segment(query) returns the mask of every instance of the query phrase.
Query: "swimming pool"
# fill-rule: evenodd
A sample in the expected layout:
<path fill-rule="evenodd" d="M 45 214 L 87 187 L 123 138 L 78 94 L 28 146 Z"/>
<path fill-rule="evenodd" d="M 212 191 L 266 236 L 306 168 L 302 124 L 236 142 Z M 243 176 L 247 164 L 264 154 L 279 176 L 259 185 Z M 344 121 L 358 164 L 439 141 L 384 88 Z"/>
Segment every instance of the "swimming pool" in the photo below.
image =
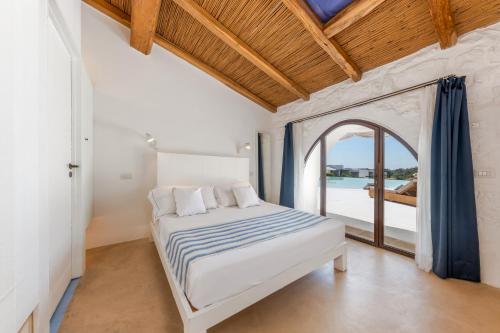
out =
<path fill-rule="evenodd" d="M 374 178 L 362 178 L 340 177 L 327 177 L 327 187 L 338 188 L 361 189 L 365 187 L 369 183 L 374 184 Z M 401 185 L 408 183 L 408 180 L 400 180 L 386 179 L 384 183 L 385 183 L 385 188 L 390 189 L 394 189 Z"/>

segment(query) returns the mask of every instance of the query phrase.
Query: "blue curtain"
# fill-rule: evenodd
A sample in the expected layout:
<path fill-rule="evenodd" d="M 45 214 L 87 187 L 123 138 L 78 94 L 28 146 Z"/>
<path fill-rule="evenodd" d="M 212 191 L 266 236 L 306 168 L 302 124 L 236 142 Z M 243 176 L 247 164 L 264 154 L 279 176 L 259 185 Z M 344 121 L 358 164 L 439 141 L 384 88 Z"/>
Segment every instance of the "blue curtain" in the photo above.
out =
<path fill-rule="evenodd" d="M 261 133 L 258 133 L 258 143 L 257 147 L 258 151 L 258 194 L 260 199 L 265 200 L 265 191 L 263 167 L 262 150 Z"/>
<path fill-rule="evenodd" d="M 286 123 L 285 130 L 283 152 L 282 170 L 281 177 L 280 200 L 279 204 L 287 207 L 294 208 L 294 163 L 293 140 L 293 123 Z"/>
<path fill-rule="evenodd" d="M 479 245 L 477 227 L 472 157 L 470 141 L 465 77 L 453 77 L 446 79 L 441 79 L 438 83 L 432 138 L 431 177 L 431 221 L 433 252 L 433 270 L 440 278 L 454 278 L 480 282 L 480 272 Z"/>

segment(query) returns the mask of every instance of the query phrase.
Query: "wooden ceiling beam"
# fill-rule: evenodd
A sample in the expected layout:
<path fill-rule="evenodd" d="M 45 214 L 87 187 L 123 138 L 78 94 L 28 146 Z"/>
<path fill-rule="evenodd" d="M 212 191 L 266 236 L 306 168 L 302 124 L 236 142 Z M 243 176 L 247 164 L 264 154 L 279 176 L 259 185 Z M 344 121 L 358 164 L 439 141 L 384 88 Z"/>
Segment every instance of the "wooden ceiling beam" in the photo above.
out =
<path fill-rule="evenodd" d="M 324 25 L 323 32 L 329 39 L 344 30 L 372 12 L 374 9 L 387 0 L 358 0 L 348 6 L 333 17 Z"/>
<path fill-rule="evenodd" d="M 130 46 L 147 55 L 151 52 L 154 37 L 156 33 L 159 12 L 161 4 L 161 0 L 131 0 L 131 29 Z"/>
<path fill-rule="evenodd" d="M 442 49 L 448 48 L 456 44 L 458 39 L 458 35 L 455 26 L 454 21 L 451 10 L 449 0 L 428 0 L 431 16 L 433 21 L 440 45 Z"/>
<path fill-rule="evenodd" d="M 257 52 L 218 21 L 194 0 L 172 0 L 187 12 L 216 36 L 241 55 L 285 88 L 295 95 L 305 100 L 309 100 L 309 93 L 303 88 L 286 76 Z"/>
<path fill-rule="evenodd" d="M 324 34 L 322 25 L 316 15 L 304 1 L 305 0 L 281 0 L 285 5 L 302 23 L 305 28 L 312 36 L 317 43 L 341 68 L 352 80 L 359 81 L 362 75 L 360 70 L 354 62 L 343 49 L 335 40 L 331 40 Z"/>
<path fill-rule="evenodd" d="M 203 62 L 186 51 L 180 48 L 168 41 L 158 34 L 154 35 L 154 41 L 158 45 L 167 50 L 201 70 L 235 91 L 273 113 L 277 111 L 277 107 L 263 99 L 216 69 Z M 118 8 L 108 3 L 104 0 L 81 0 L 85 3 L 113 19 L 125 26 L 130 28 L 131 24 L 131 19 L 129 15 Z"/>

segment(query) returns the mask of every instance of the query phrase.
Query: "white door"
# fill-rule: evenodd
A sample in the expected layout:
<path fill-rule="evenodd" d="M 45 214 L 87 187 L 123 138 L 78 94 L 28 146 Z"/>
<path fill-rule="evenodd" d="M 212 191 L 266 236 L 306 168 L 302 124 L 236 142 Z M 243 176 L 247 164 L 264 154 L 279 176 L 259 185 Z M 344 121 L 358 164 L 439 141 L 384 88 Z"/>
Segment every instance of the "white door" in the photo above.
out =
<path fill-rule="evenodd" d="M 72 185 L 68 165 L 71 160 L 72 114 L 71 63 L 71 56 L 53 22 L 49 19 L 48 36 L 48 99 L 49 129 L 48 149 L 49 159 L 49 212 L 50 234 L 49 238 L 50 256 L 49 280 L 51 313 L 54 311 L 71 279 L 71 207 Z"/>

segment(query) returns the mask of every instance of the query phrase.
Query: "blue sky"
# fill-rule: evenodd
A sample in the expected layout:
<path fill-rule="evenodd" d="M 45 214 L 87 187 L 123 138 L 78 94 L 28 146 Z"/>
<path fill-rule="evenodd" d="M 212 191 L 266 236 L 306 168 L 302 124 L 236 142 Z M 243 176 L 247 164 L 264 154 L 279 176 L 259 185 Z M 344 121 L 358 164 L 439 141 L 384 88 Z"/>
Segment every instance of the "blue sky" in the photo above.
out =
<path fill-rule="evenodd" d="M 342 164 L 347 168 L 374 168 L 374 138 L 365 138 L 357 136 L 349 139 L 340 141 L 328 151 L 327 158 L 327 164 L 332 165 Z M 391 169 L 404 168 L 408 168 L 417 166 L 417 162 L 410 152 L 398 141 L 391 136 L 385 136 L 385 168 Z"/>

